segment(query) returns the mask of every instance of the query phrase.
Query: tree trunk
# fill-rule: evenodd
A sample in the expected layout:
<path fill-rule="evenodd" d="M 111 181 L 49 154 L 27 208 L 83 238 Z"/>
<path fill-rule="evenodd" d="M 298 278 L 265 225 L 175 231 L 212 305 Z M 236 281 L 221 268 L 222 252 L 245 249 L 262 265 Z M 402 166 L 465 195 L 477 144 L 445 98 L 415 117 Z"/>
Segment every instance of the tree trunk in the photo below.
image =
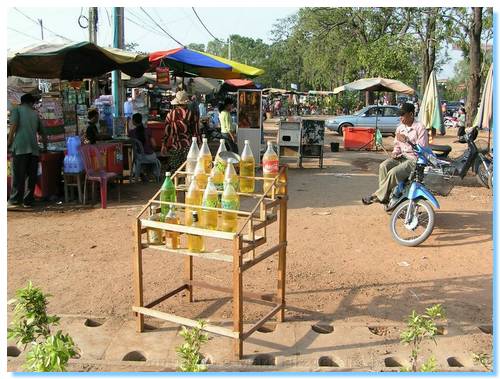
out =
<path fill-rule="evenodd" d="M 422 96 L 425 91 L 426 86 L 431 72 L 434 68 L 436 57 L 436 46 L 437 42 L 435 37 L 438 12 L 438 8 L 432 8 L 428 10 L 427 14 L 425 30 L 425 41 L 422 41 L 422 48 L 423 64 L 422 75 L 421 90 Z"/>
<path fill-rule="evenodd" d="M 482 22 L 482 7 L 473 7 L 473 15 L 469 29 L 470 50 L 469 55 L 470 62 L 469 66 L 470 70 L 470 76 L 468 81 L 466 109 L 466 126 L 471 127 L 477 111 L 477 107 L 479 103 L 480 99 L 481 71 L 481 44 Z"/>

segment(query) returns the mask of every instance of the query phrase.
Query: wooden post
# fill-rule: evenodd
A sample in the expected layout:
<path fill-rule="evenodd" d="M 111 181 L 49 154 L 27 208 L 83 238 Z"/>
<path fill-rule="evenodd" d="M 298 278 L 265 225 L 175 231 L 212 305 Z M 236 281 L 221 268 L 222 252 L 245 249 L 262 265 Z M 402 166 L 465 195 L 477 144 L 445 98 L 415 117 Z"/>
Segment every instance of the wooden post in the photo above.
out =
<path fill-rule="evenodd" d="M 286 265 L 286 252 L 287 230 L 287 197 L 286 195 L 281 198 L 280 205 L 279 228 L 279 242 L 284 243 L 279 252 L 278 265 L 278 298 L 282 306 L 277 318 L 279 322 L 284 322 L 285 305 L 286 307 L 285 296 Z"/>
<path fill-rule="evenodd" d="M 243 289 L 242 272 L 241 268 L 242 264 L 241 243 L 241 236 L 238 235 L 234 240 L 233 245 L 233 331 L 238 333 L 238 338 L 234 340 L 234 346 L 233 351 L 235 359 L 239 360 L 242 358 L 243 346 L 242 334 L 243 330 L 243 322 L 242 318 L 243 308 Z"/>
<path fill-rule="evenodd" d="M 141 224 L 140 220 L 136 220 L 135 233 L 136 245 L 135 247 L 133 257 L 134 281 L 135 293 L 135 306 L 139 307 L 143 307 L 144 304 L 143 299 L 143 283 L 142 260 L 142 241 Z M 139 313 L 135 313 L 136 321 L 136 332 L 144 332 L 144 315 Z"/>
<path fill-rule="evenodd" d="M 184 259 L 184 266 L 185 282 L 188 286 L 188 298 L 189 302 L 193 302 L 193 286 L 191 281 L 193 280 L 193 257 L 191 256 L 186 256 Z"/>

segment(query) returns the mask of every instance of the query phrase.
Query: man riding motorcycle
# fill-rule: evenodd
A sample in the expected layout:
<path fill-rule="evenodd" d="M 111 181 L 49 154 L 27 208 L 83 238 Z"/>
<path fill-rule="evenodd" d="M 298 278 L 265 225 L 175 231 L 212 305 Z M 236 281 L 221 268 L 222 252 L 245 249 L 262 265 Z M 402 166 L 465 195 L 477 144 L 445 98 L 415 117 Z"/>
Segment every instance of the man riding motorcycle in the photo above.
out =
<path fill-rule="evenodd" d="M 363 205 L 368 205 L 376 202 L 383 203 L 387 203 L 392 190 L 399 182 L 407 179 L 415 167 L 417 157 L 411 146 L 406 140 L 424 147 L 428 147 L 428 133 L 424 126 L 419 122 L 415 120 L 415 108 L 413 104 L 409 103 L 404 103 L 400 110 L 400 119 L 401 123 L 396 130 L 396 137 L 394 143 L 394 148 L 390 158 L 381 163 L 379 167 L 379 188 L 372 194 L 362 198 Z"/>

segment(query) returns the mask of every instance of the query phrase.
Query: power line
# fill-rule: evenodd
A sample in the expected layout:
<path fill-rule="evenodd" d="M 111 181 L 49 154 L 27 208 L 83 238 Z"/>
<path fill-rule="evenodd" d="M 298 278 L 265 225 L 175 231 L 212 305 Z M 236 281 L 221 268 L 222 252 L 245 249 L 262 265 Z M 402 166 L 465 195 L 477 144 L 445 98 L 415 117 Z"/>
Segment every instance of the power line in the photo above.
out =
<path fill-rule="evenodd" d="M 40 26 L 40 22 L 34 19 L 18 9 L 19 8 L 14 7 L 14 11 L 15 10 L 26 18 L 34 23 L 39 26 Z M 42 26 L 43 29 L 59 37 L 68 41 L 73 41 L 51 30 L 44 26 Z"/>
<path fill-rule="evenodd" d="M 145 8 L 141 7 L 140 8 L 153 23 L 159 28 L 168 36 L 177 43 L 182 46 L 184 46 L 184 44 L 183 44 L 176 39 L 164 29 L 163 28 L 162 26 L 158 24 L 156 20 L 151 17 L 144 9 Z"/>
<path fill-rule="evenodd" d="M 41 41 L 41 39 L 37 37 L 32 36 L 28 34 L 15 29 L 11 27 L 8 27 L 8 29 L 17 33 L 23 35 L 32 39 L 38 40 Z"/>
<path fill-rule="evenodd" d="M 208 29 L 199 16 L 196 11 L 194 7 L 192 7 L 192 9 L 197 18 L 202 25 L 205 29 L 210 35 L 211 36 L 217 41 L 221 43 L 225 43 L 225 42 L 221 40 L 214 36 L 210 30 Z"/>
<path fill-rule="evenodd" d="M 158 31 L 149 27 L 146 27 L 133 20 L 128 17 L 125 17 L 126 20 L 141 28 L 142 29 L 151 33 L 154 33 L 156 36 L 158 33 Z"/>

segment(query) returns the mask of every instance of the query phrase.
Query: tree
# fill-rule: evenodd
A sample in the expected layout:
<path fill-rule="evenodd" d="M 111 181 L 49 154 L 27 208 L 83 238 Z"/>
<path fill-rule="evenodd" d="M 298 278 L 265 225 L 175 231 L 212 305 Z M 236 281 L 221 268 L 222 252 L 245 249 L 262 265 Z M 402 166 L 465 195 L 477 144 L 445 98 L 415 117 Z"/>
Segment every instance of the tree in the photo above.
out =
<path fill-rule="evenodd" d="M 188 48 L 192 50 L 195 50 L 203 52 L 205 51 L 205 45 L 203 44 L 193 43 L 191 43 L 187 45 L 187 49 Z"/>

